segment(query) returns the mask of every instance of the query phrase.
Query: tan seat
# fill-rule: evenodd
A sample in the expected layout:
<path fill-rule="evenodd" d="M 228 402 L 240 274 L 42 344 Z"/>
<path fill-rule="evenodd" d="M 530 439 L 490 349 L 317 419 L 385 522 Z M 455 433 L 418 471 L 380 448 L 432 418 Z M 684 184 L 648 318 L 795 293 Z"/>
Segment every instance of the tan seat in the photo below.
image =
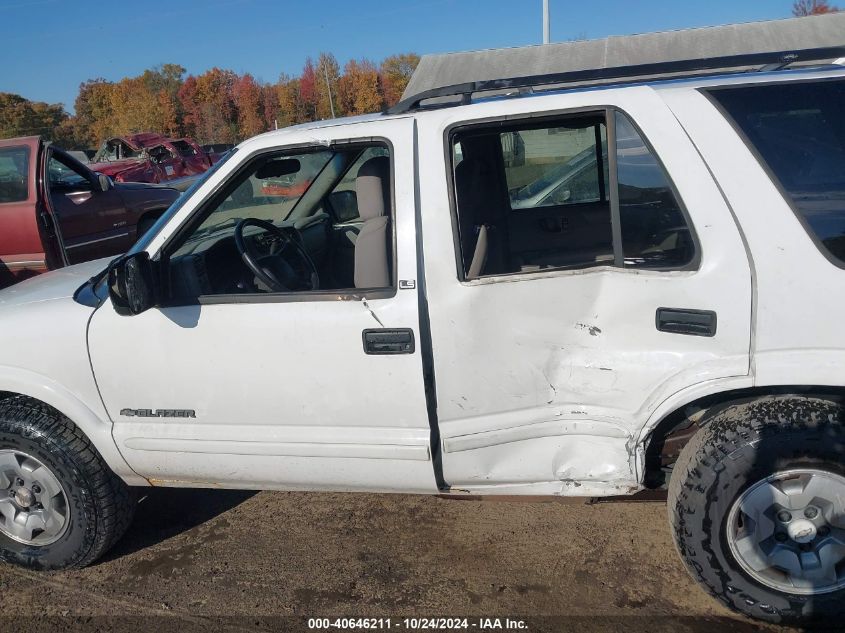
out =
<path fill-rule="evenodd" d="M 390 286 L 390 165 L 389 158 L 383 156 L 370 159 L 360 167 L 356 181 L 356 190 L 359 214 L 363 224 L 355 242 L 354 267 L 354 282 L 356 288 L 381 288 Z"/>

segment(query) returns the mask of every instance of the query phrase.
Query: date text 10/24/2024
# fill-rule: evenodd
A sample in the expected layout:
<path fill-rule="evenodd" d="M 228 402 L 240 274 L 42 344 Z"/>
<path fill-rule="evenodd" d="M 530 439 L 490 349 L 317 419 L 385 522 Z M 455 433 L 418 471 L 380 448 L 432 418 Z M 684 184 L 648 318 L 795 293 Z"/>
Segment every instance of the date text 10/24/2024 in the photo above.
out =
<path fill-rule="evenodd" d="M 307 623 L 308 629 L 317 630 L 340 629 L 354 630 L 383 629 L 434 630 L 528 630 L 528 625 L 524 620 L 507 618 L 456 618 L 427 617 L 413 618 L 396 619 L 388 618 L 308 618 Z"/>

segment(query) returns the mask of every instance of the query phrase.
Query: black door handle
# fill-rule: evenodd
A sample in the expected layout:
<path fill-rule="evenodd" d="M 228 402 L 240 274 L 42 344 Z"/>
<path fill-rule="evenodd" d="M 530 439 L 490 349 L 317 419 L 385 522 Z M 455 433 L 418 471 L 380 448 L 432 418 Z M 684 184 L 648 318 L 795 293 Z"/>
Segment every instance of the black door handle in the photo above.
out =
<path fill-rule="evenodd" d="M 656 329 L 663 332 L 710 337 L 716 335 L 717 323 L 717 315 L 715 311 L 669 308 L 658 308 L 656 312 Z"/>
<path fill-rule="evenodd" d="M 365 354 L 372 355 L 412 354 L 415 350 L 414 337 L 413 330 L 408 328 L 401 329 L 365 329 L 362 334 L 364 350 Z"/>

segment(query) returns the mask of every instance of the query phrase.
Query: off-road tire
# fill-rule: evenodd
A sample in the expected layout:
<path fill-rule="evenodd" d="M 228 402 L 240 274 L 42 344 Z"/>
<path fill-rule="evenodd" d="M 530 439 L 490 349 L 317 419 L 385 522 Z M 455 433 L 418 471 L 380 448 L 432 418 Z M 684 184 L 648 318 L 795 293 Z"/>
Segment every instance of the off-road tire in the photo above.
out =
<path fill-rule="evenodd" d="M 845 416 L 840 405 L 826 400 L 802 397 L 773 396 L 728 406 L 704 418 L 701 429 L 683 449 L 674 468 L 668 492 L 669 518 L 676 546 L 690 573 L 708 592 L 731 609 L 758 619 L 787 624 L 796 624 L 842 617 L 845 612 L 845 589 L 814 595 L 783 594 L 757 581 L 744 571 L 731 552 L 725 536 L 729 509 L 747 488 L 775 473 L 796 468 L 812 468 L 845 476 Z"/>
<path fill-rule="evenodd" d="M 31 569 L 48 570 L 83 567 L 90 564 L 112 547 L 125 532 L 133 518 L 136 502 L 134 491 L 110 470 L 99 453 L 86 436 L 67 418 L 51 407 L 30 398 L 17 396 L 0 401 L 0 448 L 21 451 L 35 458 L 48 468 L 61 484 L 67 497 L 69 512 L 67 528 L 57 542 L 42 546 L 27 545 L 0 533 L 0 559 Z"/>

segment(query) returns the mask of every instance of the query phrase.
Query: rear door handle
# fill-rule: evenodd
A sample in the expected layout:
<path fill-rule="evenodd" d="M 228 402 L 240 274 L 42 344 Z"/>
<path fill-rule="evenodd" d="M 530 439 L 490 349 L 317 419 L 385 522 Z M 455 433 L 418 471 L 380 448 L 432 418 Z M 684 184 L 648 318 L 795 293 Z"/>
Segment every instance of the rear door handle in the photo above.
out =
<path fill-rule="evenodd" d="M 717 324 L 717 315 L 715 311 L 702 310 L 667 308 L 660 307 L 656 312 L 656 329 L 663 332 L 699 336 L 712 337 L 716 334 Z"/>
<path fill-rule="evenodd" d="M 408 328 L 396 329 L 382 329 L 365 329 L 362 334 L 364 350 L 365 354 L 374 355 L 413 354 L 415 350 L 415 346 L 413 330 Z"/>

